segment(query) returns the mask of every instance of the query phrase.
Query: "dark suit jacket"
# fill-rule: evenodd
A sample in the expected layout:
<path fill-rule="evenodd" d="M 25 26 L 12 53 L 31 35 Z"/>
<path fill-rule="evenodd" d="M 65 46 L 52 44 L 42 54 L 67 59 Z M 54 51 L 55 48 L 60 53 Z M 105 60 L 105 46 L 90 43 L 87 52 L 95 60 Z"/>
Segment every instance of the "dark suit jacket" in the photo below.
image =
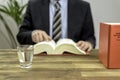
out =
<path fill-rule="evenodd" d="M 82 0 L 68 0 L 68 38 L 69 38 L 75 41 L 76 42 L 80 40 L 88 41 L 92 43 L 95 47 L 95 40 L 94 31 L 93 22 L 92 18 L 91 11 L 89 3 Z M 49 0 L 30 0 L 28 4 L 27 10 L 22 24 L 20 28 L 20 30 L 17 36 L 17 38 L 20 44 L 35 44 L 32 41 L 31 37 L 31 33 L 33 30 L 40 29 L 46 31 L 47 34 L 49 34 Z"/>

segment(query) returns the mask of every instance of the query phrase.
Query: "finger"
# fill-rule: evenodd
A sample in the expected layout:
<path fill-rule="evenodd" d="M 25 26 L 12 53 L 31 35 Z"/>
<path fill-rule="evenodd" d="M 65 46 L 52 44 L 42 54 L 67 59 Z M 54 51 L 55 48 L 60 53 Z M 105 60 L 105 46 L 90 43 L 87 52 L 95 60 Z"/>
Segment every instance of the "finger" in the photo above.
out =
<path fill-rule="evenodd" d="M 51 40 L 50 36 L 48 36 L 46 32 L 42 32 L 42 36 L 44 41 L 50 41 Z"/>
<path fill-rule="evenodd" d="M 36 43 L 40 42 L 39 33 L 37 32 L 35 36 L 35 39 Z"/>
<path fill-rule="evenodd" d="M 85 46 L 83 41 L 79 41 L 77 44 L 77 46 L 81 49 Z"/>
<path fill-rule="evenodd" d="M 86 42 L 88 45 L 89 46 L 87 50 L 89 52 L 93 49 L 93 45 L 89 42 Z"/>
<path fill-rule="evenodd" d="M 83 42 L 84 41 L 79 41 L 78 43 L 77 41 L 77 46 L 80 46 Z"/>
<path fill-rule="evenodd" d="M 32 34 L 32 41 L 36 43 L 37 43 L 36 38 L 36 32 L 33 31 Z"/>
<path fill-rule="evenodd" d="M 49 35 L 48 37 L 48 41 L 51 41 L 52 39 Z"/>
<path fill-rule="evenodd" d="M 85 43 L 84 43 L 81 45 L 81 49 L 84 51 L 86 51 L 87 50 L 89 46 Z"/>
<path fill-rule="evenodd" d="M 88 52 L 91 51 L 92 48 L 89 42 L 79 41 L 78 44 L 80 49 Z"/>
<path fill-rule="evenodd" d="M 36 43 L 35 38 L 35 36 L 32 36 L 32 41 Z"/>
<path fill-rule="evenodd" d="M 42 32 L 39 31 L 38 34 L 39 42 L 43 41 Z"/>
<path fill-rule="evenodd" d="M 43 41 L 43 39 L 42 32 L 44 31 L 38 30 L 34 30 L 32 33 L 33 42 L 37 43 Z"/>
<path fill-rule="evenodd" d="M 87 52 L 90 52 L 92 50 L 92 46 L 89 46 L 87 50 Z"/>

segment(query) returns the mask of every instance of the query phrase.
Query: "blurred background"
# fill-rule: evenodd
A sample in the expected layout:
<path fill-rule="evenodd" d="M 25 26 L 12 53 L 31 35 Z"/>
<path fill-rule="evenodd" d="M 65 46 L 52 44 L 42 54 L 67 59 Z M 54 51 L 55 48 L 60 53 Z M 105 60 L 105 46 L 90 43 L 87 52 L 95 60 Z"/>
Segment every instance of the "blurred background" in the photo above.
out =
<path fill-rule="evenodd" d="M 22 21 L 26 6 L 26 5 L 28 1 L 29 0 L 0 0 L 0 49 L 6 49 L 17 48 L 15 47 L 19 44 L 18 43 L 16 39 L 16 35 L 18 31 L 21 21 Z M 95 29 L 95 34 L 97 42 L 95 43 L 97 44 L 96 47 L 98 50 L 99 46 L 99 28 L 100 22 L 119 23 L 120 23 L 120 0 L 85 0 L 88 1 L 91 5 L 91 6 L 93 17 Z"/>

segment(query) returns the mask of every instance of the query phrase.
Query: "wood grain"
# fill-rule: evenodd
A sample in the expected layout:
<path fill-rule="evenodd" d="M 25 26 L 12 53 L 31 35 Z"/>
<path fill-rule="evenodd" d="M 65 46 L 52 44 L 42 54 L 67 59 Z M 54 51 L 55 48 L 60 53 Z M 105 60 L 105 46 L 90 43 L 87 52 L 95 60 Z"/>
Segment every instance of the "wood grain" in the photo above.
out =
<path fill-rule="evenodd" d="M 21 69 L 19 66 L 18 58 L 16 50 L 14 49 L 10 50 L 12 49 L 7 50 L 7 49 L 5 50 L 0 50 L 0 80 L 120 80 L 120 69 L 108 69 L 104 67 L 101 63 L 98 58 L 98 50 L 93 50 L 89 56 L 77 56 L 73 55 L 69 56 L 34 56 L 32 66 L 32 68 L 28 69 Z"/>

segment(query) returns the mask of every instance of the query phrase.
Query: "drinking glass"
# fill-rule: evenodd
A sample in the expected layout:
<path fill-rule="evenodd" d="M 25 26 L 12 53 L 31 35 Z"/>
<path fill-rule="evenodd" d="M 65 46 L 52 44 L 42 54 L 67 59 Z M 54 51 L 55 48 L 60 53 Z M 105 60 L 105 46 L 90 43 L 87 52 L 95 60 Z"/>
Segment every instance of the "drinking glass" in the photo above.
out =
<path fill-rule="evenodd" d="M 19 45 L 17 48 L 18 59 L 20 64 L 20 67 L 23 68 L 28 68 L 32 67 L 32 63 L 34 50 L 34 46 L 32 45 Z"/>

